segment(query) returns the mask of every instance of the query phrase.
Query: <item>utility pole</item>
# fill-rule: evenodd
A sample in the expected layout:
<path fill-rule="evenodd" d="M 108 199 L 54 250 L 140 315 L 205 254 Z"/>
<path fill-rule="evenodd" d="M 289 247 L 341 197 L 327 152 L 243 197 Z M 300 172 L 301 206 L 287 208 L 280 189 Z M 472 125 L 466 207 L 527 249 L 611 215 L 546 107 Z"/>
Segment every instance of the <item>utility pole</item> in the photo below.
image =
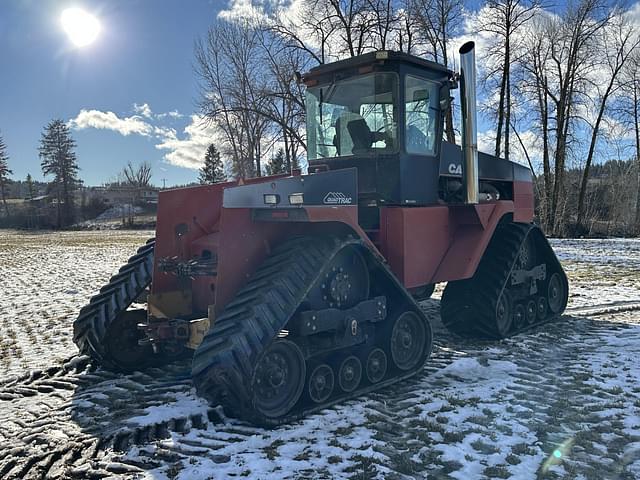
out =
<path fill-rule="evenodd" d="M 166 178 L 163 178 L 161 179 L 163 183 L 163 189 L 166 189 Z"/>

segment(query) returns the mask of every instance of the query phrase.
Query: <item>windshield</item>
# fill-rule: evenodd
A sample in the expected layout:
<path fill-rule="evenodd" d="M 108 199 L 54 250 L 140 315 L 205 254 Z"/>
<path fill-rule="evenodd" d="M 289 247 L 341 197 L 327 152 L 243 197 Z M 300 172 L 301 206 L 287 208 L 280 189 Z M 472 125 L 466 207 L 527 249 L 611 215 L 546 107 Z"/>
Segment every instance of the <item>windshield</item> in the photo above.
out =
<path fill-rule="evenodd" d="M 397 149 L 397 105 L 398 78 L 395 73 L 377 73 L 336 82 L 332 84 L 307 89 L 307 118 L 308 160 L 320 158 L 393 151 Z"/>

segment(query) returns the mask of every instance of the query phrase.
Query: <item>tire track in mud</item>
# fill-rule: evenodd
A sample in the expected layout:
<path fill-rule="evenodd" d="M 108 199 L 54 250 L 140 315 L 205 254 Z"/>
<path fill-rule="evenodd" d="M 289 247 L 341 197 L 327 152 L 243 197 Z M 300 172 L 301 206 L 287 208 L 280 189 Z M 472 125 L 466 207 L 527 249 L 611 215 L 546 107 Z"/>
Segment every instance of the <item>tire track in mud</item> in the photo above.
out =
<path fill-rule="evenodd" d="M 608 431 L 589 431 L 586 425 L 616 402 L 621 410 L 630 406 L 588 383 L 594 377 L 588 366 L 589 352 L 606 338 L 626 335 L 631 324 L 594 321 L 565 315 L 561 321 L 502 342 L 462 340 L 450 334 L 436 321 L 434 352 L 422 375 L 327 411 L 331 416 L 356 404 L 362 405 L 371 441 L 354 450 L 349 442 L 362 425 L 342 425 L 330 431 L 334 437 L 329 443 L 339 453 L 328 460 L 334 470 L 362 478 L 420 477 L 426 473 L 441 479 L 476 464 L 478 474 L 497 478 L 522 465 L 535 465 L 541 478 L 553 478 L 557 464 L 540 465 L 556 447 L 570 441 L 575 454 L 567 464 L 576 472 L 594 475 L 592 454 L 611 442 L 611 466 L 605 468 L 606 476 L 614 475 L 624 478 L 627 466 L 639 460 L 638 450 L 625 450 L 621 443 L 632 444 L 640 439 L 623 432 L 620 419 L 607 420 Z M 189 362 L 122 376 L 92 367 L 87 357 L 77 355 L 61 365 L 0 381 L 0 478 L 99 478 L 116 475 L 134 477 L 148 470 L 185 469 L 194 458 L 221 466 L 231 463 L 234 452 L 248 441 L 266 437 L 261 454 L 268 459 L 277 454 L 281 444 L 266 438 L 275 433 L 228 419 L 219 409 L 211 408 L 195 397 L 189 380 Z M 483 366 L 518 364 L 507 382 L 502 382 L 489 399 L 480 396 L 494 379 L 479 380 L 461 377 L 459 370 L 447 371 L 455 362 L 472 360 Z M 429 316 L 437 315 L 438 301 L 427 301 L 423 305 Z M 465 452 L 465 465 L 450 458 L 449 449 Z M 513 416 L 518 416 L 517 424 L 533 434 L 513 431 Z M 495 411 L 496 399 L 507 405 L 507 414 Z M 494 465 L 482 464 L 487 455 L 498 457 Z M 590 317 L 598 307 L 606 314 L 607 305 L 588 307 Z M 586 419 L 579 403 L 590 408 Z M 496 446 L 506 438 L 507 445 Z M 470 394 L 458 395 L 467 388 Z"/>
<path fill-rule="evenodd" d="M 142 471 L 139 467 L 111 461 L 105 455 L 110 451 L 125 451 L 133 445 L 141 445 L 170 436 L 171 432 L 185 432 L 193 428 L 205 428 L 210 421 L 208 411 L 196 411 L 182 415 L 170 415 L 155 422 L 130 422 L 131 418 L 145 416 L 145 409 L 172 402 L 178 394 L 190 393 L 189 365 L 186 361 L 163 369 L 153 369 L 124 376 L 93 367 L 86 356 L 75 356 L 58 366 L 5 380 L 0 383 L 0 478 L 96 478 Z M 213 409 L 210 418 L 216 418 Z"/>

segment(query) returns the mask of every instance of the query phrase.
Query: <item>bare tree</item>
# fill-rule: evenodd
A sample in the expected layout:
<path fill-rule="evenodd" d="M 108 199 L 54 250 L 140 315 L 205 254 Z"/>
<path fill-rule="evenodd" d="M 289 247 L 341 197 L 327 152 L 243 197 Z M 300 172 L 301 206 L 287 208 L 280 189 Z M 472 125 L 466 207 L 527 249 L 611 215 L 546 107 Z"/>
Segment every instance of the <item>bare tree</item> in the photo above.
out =
<path fill-rule="evenodd" d="M 504 136 L 504 158 L 509 159 L 510 133 L 512 100 L 511 85 L 511 69 L 514 52 L 518 50 L 519 42 L 517 36 L 518 30 L 532 19 L 540 5 L 538 0 L 488 0 L 486 6 L 489 14 L 481 19 L 478 26 L 479 31 L 492 34 L 495 40 L 491 46 L 485 58 L 484 83 L 489 83 L 490 89 L 497 83 L 499 91 L 498 105 L 494 112 L 497 118 L 495 150 L 495 156 L 499 157 L 502 152 L 502 140 Z"/>
<path fill-rule="evenodd" d="M 463 18 L 463 0 L 413 0 L 411 7 L 413 14 L 416 18 L 418 29 L 428 47 L 426 54 L 434 61 L 449 66 L 450 61 L 448 48 L 450 41 L 461 29 Z M 455 143 L 455 136 L 452 105 L 449 105 L 445 113 L 445 134 L 448 142 Z"/>
<path fill-rule="evenodd" d="M 327 1 L 307 0 L 302 0 L 296 15 L 293 19 L 278 12 L 269 24 L 270 30 L 278 37 L 284 40 L 286 48 L 295 50 L 308 57 L 318 64 L 324 64 L 331 60 L 333 55 L 331 47 L 338 27 L 334 21 L 332 13 L 333 7 Z"/>
<path fill-rule="evenodd" d="M 635 27 L 624 15 L 616 15 L 615 20 L 611 22 L 609 26 L 601 31 L 601 46 L 600 51 L 604 52 L 603 67 L 597 70 L 597 78 L 593 83 L 592 89 L 597 94 L 594 100 L 597 110 L 597 115 L 594 123 L 591 127 L 591 134 L 590 143 L 579 191 L 577 223 L 578 228 L 582 228 L 585 213 L 584 208 L 586 190 L 591 166 L 595 153 L 601 125 L 610 97 L 616 93 L 623 85 L 619 80 L 620 73 L 633 52 L 637 49 L 640 39 L 635 31 Z M 600 83 L 605 73 L 608 79 L 602 86 Z"/>
<path fill-rule="evenodd" d="M 594 63 L 593 52 L 598 33 L 610 20 L 601 0 L 582 0 L 575 6 L 571 5 L 554 31 L 554 35 L 551 39 L 551 67 L 557 81 L 557 90 L 549 93 L 555 107 L 556 136 L 555 141 L 555 179 L 551 202 L 550 220 L 554 232 L 558 232 L 558 223 L 560 219 L 557 214 L 560 197 L 564 189 L 563 180 L 571 128 L 577 102 L 577 98 Z"/>
<path fill-rule="evenodd" d="M 521 63 L 524 74 L 523 89 L 531 95 L 536 110 L 543 141 L 543 162 L 545 185 L 545 213 L 544 218 L 548 231 L 560 235 L 560 227 L 568 206 L 564 199 L 565 188 L 564 181 L 567 159 L 580 110 L 579 106 L 585 99 L 591 73 L 597 60 L 593 52 L 597 51 L 597 35 L 609 20 L 609 14 L 601 0 L 581 0 L 575 4 L 569 4 L 561 16 L 542 15 L 537 21 L 532 34 L 526 39 L 525 48 Z"/>
<path fill-rule="evenodd" d="M 300 50 L 295 48 L 288 48 L 284 38 L 274 35 L 270 25 L 264 25 L 260 40 L 269 69 L 270 79 L 265 85 L 262 95 L 267 100 L 263 104 L 264 109 L 260 113 L 274 124 L 273 137 L 284 144 L 285 164 L 290 172 L 293 160 L 298 158 L 300 151 L 306 149 L 306 142 L 304 130 L 305 116 L 305 109 L 304 88 L 297 80 L 295 73 L 308 69 L 312 60 Z"/>
<path fill-rule="evenodd" d="M 128 185 L 137 188 L 145 188 L 150 186 L 152 174 L 152 168 L 150 163 L 146 161 L 143 161 L 136 167 L 129 161 L 121 173 Z"/>
<path fill-rule="evenodd" d="M 635 197 L 632 207 L 634 231 L 636 235 L 640 235 L 640 47 L 636 47 L 631 53 L 621 73 L 620 84 L 621 93 L 617 97 L 612 109 L 612 114 L 625 130 L 625 134 L 630 134 L 632 139 L 631 143 L 632 157 L 635 164 L 634 174 L 636 181 L 630 181 L 631 176 L 627 178 L 627 182 L 634 185 Z"/>
<path fill-rule="evenodd" d="M 268 77 L 262 61 L 263 59 L 259 41 L 259 32 L 253 23 L 246 21 L 235 23 L 219 21 L 210 28 L 206 38 L 196 43 L 196 71 L 200 79 L 201 93 L 199 103 L 201 112 L 206 119 L 216 125 L 224 135 L 229 155 L 232 159 L 234 173 L 242 178 L 261 174 L 261 155 L 262 143 L 269 121 L 262 113 L 266 111 L 265 104 L 269 101 L 263 94 Z"/>
<path fill-rule="evenodd" d="M 397 46 L 397 50 L 411 54 L 416 50 L 421 43 L 419 36 L 419 17 L 412 7 L 413 0 L 402 0 L 399 4 L 396 17 L 396 22 L 395 27 L 396 33 L 394 37 L 395 46 Z"/>
<path fill-rule="evenodd" d="M 551 168 L 551 110 L 549 94 L 549 84 L 547 66 L 550 59 L 550 45 L 546 33 L 550 27 L 548 18 L 540 17 L 534 20 L 536 24 L 526 36 L 523 42 L 526 47 L 519 61 L 520 71 L 518 72 L 520 76 L 519 82 L 522 94 L 531 100 L 532 122 L 532 129 L 538 133 L 542 144 L 543 190 L 544 194 L 539 199 L 541 206 L 541 215 L 543 223 L 547 228 L 551 225 L 549 221 L 551 214 L 551 201 L 554 179 Z"/>

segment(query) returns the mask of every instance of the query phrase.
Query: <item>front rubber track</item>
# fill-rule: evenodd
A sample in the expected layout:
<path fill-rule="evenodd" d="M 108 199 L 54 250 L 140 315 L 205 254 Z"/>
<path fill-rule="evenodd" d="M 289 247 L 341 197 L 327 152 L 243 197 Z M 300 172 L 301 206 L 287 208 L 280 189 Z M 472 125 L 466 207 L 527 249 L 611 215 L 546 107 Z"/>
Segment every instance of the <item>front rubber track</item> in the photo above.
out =
<path fill-rule="evenodd" d="M 327 237 L 298 237 L 286 241 L 274 249 L 272 254 L 257 270 L 248 283 L 226 307 L 195 353 L 192 368 L 192 377 L 198 393 L 214 405 L 221 404 L 229 414 L 258 425 L 269 427 L 290 422 L 345 400 L 391 384 L 415 374 L 421 370 L 431 351 L 431 326 L 416 303 L 383 263 L 382 264 L 360 239 Z M 342 248 L 357 247 L 366 255 L 369 268 L 374 269 L 389 298 L 393 297 L 396 311 L 415 311 L 424 322 L 428 338 L 421 358 L 416 366 L 407 371 L 390 373 L 387 379 L 372 385 L 364 383 L 355 391 L 332 396 L 327 402 L 318 404 L 306 401 L 304 394 L 288 413 L 279 417 L 267 417 L 253 407 L 252 382 L 255 368 L 263 353 L 273 342 L 302 304 L 310 290 L 324 275 L 334 257 Z M 297 340 L 289 335 L 288 340 Z"/>
<path fill-rule="evenodd" d="M 100 290 L 80 312 L 73 325 L 73 339 L 82 354 L 89 355 L 92 359 L 105 368 L 116 371 L 123 371 L 106 347 L 106 339 L 111 323 L 135 301 L 151 283 L 153 268 L 155 239 L 150 239 L 128 261 Z"/>

